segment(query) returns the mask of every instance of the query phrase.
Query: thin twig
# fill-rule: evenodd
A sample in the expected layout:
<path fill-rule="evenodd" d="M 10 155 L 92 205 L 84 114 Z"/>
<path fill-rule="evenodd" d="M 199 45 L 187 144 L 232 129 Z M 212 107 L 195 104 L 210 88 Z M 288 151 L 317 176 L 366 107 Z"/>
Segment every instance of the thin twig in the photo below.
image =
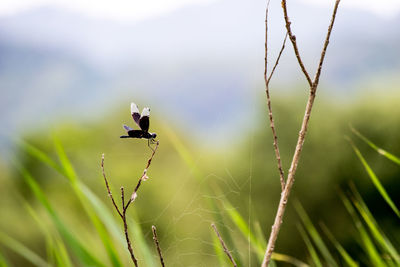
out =
<path fill-rule="evenodd" d="M 102 154 L 101 166 L 106 187 L 109 195 L 112 201 L 114 207 L 123 221 L 125 238 L 126 238 L 127 246 L 129 252 L 132 260 L 135 266 L 138 267 L 138 262 L 134 254 L 129 236 L 128 226 L 127 222 L 126 213 L 129 206 L 135 199 L 137 195 L 137 192 L 141 184 L 141 182 L 148 179 L 147 171 L 150 166 L 152 160 L 159 145 L 159 141 L 157 141 L 155 149 L 152 149 L 152 153 L 149 159 L 141 177 L 138 182 L 131 197 L 125 206 L 125 198 L 124 187 L 119 188 L 121 189 L 122 212 L 118 207 L 112 195 L 107 178 L 106 177 L 104 169 L 104 154 Z"/>
<path fill-rule="evenodd" d="M 135 266 L 137 267 L 138 265 L 137 260 L 134 254 L 129 236 L 128 226 L 126 218 L 126 209 L 124 209 L 123 212 L 122 221 L 123 219 L 125 238 L 126 238 L 127 246 L 129 252 L 131 256 L 132 261 L 133 261 Z M 122 205 L 124 205 L 125 199 L 124 189 L 125 188 L 121 187 L 121 193 Z"/>
<path fill-rule="evenodd" d="M 114 207 L 120 216 L 123 222 L 124 227 L 124 231 L 127 244 L 127 247 L 133 262 L 136 267 L 138 266 L 137 260 L 134 254 L 129 237 L 128 232 L 128 227 L 126 219 L 126 209 L 124 209 L 124 204 L 125 200 L 124 195 L 124 189 L 125 188 L 121 187 L 121 198 L 123 211 L 121 212 L 112 196 L 111 191 L 109 187 L 108 181 L 105 174 L 104 167 L 104 154 L 102 154 L 101 166 L 103 173 L 103 175 L 107 189 L 109 195 L 112 201 Z"/>
<path fill-rule="evenodd" d="M 320 60 L 318 66 L 318 68 L 315 75 L 313 83 L 314 90 L 316 90 L 316 88 L 318 85 L 322 67 L 324 60 L 326 52 L 329 42 L 330 37 L 334 23 L 336 16 L 336 15 L 340 0 L 336 0 L 333 13 L 331 19 L 330 24 L 328 28 L 328 32 L 326 36 L 323 48 L 321 54 Z"/>
<path fill-rule="evenodd" d="M 284 174 L 282 166 L 280 153 L 279 148 L 277 135 L 276 131 L 273 117 L 271 101 L 269 89 L 269 82 L 279 62 L 279 60 L 284 49 L 287 36 L 286 34 L 283 44 L 277 59 L 269 77 L 267 77 L 268 59 L 268 41 L 267 43 L 268 37 L 268 16 L 269 0 L 266 8 L 265 31 L 265 60 L 264 77 L 265 85 L 266 89 L 267 103 L 269 114 L 270 126 L 272 131 L 273 137 L 273 144 L 279 172 L 280 178 L 281 188 L 283 192 L 285 185 L 285 181 Z"/>
<path fill-rule="evenodd" d="M 102 154 L 101 165 L 103 175 L 105 183 L 108 193 L 108 194 L 111 199 L 113 205 L 116 210 L 121 218 L 123 216 L 114 199 L 112 195 L 112 193 L 110 189 L 108 181 L 105 174 L 104 165 L 104 154 Z"/>
<path fill-rule="evenodd" d="M 270 261 L 272 253 L 274 250 L 275 244 L 281 225 L 290 192 L 294 182 L 294 179 L 304 142 L 313 105 L 315 98 L 322 66 L 332 29 L 336 16 L 337 10 L 340 0 L 336 0 L 334 9 L 321 55 L 319 66 L 316 72 L 314 81 L 310 83 L 310 92 L 304 116 L 295 151 L 289 171 L 285 187 L 282 193 L 277 212 L 272 228 L 267 247 L 262 265 L 262 267 L 267 267 Z M 282 5 L 289 35 L 291 37 L 292 35 L 290 31 L 290 23 L 287 17 L 286 6 L 286 1 L 282 0 Z M 302 69 L 304 68 L 301 61 L 300 57 L 297 58 Z M 294 47 L 297 42 L 291 38 Z M 305 74 L 308 81 L 309 76 Z M 295 47 L 295 54 L 297 49 Z"/>
<path fill-rule="evenodd" d="M 267 82 L 269 86 L 269 84 L 271 79 L 275 71 L 275 70 L 279 63 L 279 61 L 283 52 L 285 48 L 286 41 L 288 36 L 288 33 L 286 32 L 282 45 L 280 51 L 276 60 L 273 68 L 269 76 L 268 77 Z"/>
<path fill-rule="evenodd" d="M 236 267 L 237 267 L 237 265 L 233 257 L 230 252 L 227 248 L 225 243 L 222 238 L 217 228 L 213 222 L 211 225 L 215 232 L 222 246 L 225 253 L 228 257 L 232 263 L 233 266 Z"/>
<path fill-rule="evenodd" d="M 137 197 L 137 192 L 141 185 L 142 181 L 147 180 L 148 178 L 147 173 L 148 169 L 150 166 L 153 158 L 157 150 L 159 145 L 159 141 L 156 141 L 156 146 L 153 151 L 142 174 L 142 175 L 139 179 L 137 184 L 131 196 L 131 197 L 123 209 L 125 211 L 129 206 Z"/>
<path fill-rule="evenodd" d="M 288 16 L 287 11 L 286 0 L 282 0 L 282 6 L 284 14 L 284 18 L 285 20 L 287 32 L 292 43 L 296 57 L 301 68 L 308 82 L 311 88 L 313 83 L 308 73 L 300 56 L 296 40 L 296 36 L 292 33 L 291 27 L 291 23 Z"/>
<path fill-rule="evenodd" d="M 165 267 L 164 261 L 161 250 L 157 236 L 156 229 L 157 228 L 153 225 L 152 227 L 153 239 L 156 246 L 159 257 L 160 258 L 161 266 Z"/>
<path fill-rule="evenodd" d="M 120 188 L 121 192 L 121 195 L 122 207 L 126 206 L 125 205 L 125 200 L 124 187 L 122 187 Z"/>

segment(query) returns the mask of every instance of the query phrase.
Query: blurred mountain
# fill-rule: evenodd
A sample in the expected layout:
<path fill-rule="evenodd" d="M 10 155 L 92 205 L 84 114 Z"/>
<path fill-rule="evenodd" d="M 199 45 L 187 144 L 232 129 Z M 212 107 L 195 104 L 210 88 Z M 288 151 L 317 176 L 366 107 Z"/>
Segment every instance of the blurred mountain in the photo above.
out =
<path fill-rule="evenodd" d="M 0 100 L 1 121 L 6 127 L 1 134 L 9 135 L 29 127 L 34 127 L 41 121 L 43 125 L 56 121 L 58 116 L 93 114 L 98 116 L 109 110 L 103 107 L 123 103 L 128 107 L 131 99 L 157 108 L 160 113 L 170 114 L 169 119 L 181 121 L 194 133 L 207 134 L 213 129 L 212 138 L 241 127 L 246 127 L 253 110 L 252 106 L 262 84 L 264 44 L 265 1 L 231 1 L 223 0 L 208 5 L 186 7 L 154 19 L 125 23 L 89 18 L 74 12 L 53 7 L 44 7 L 5 17 L 0 17 L 0 89 L 3 96 Z M 396 73 L 400 66 L 399 46 L 400 34 L 397 28 L 400 18 L 385 19 L 366 12 L 340 8 L 322 75 L 322 83 L 340 93 L 351 89 L 353 85 L 371 77 Z M 294 29 L 304 56 L 304 60 L 309 69 L 315 69 L 332 10 L 293 2 L 289 7 Z M 270 39 L 271 63 L 278 52 L 285 33 L 279 1 L 270 5 Z M 276 77 L 277 83 L 284 86 L 303 80 L 293 57 L 292 48 L 288 44 Z"/>

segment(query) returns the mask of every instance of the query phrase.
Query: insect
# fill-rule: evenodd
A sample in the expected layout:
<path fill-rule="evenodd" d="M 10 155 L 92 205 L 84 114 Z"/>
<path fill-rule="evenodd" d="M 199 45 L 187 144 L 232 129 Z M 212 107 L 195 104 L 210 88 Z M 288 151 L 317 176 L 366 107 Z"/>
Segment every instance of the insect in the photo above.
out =
<path fill-rule="evenodd" d="M 139 139 L 143 138 L 148 140 L 148 145 L 150 148 L 150 143 L 154 143 L 157 135 L 156 133 L 152 133 L 148 132 L 149 126 L 149 124 L 150 108 L 146 107 L 145 107 L 140 115 L 138 107 L 136 104 L 132 102 L 131 105 L 131 114 L 133 119 L 138 126 L 139 126 L 140 130 L 136 130 L 124 124 L 123 127 L 126 131 L 128 135 L 124 135 L 119 137 L 122 138 L 139 138 Z"/>

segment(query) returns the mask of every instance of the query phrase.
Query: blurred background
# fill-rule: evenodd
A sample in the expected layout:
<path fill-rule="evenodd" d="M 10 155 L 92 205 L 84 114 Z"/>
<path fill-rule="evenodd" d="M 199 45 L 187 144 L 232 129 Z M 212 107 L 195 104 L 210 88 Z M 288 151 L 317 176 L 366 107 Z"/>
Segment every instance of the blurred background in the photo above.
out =
<path fill-rule="evenodd" d="M 65 257 L 71 258 L 71 266 L 130 264 L 122 237 L 121 226 L 106 194 L 100 168 L 101 153 L 106 153 L 106 171 L 116 196 L 120 186 L 133 189 L 150 154 L 146 141 L 121 139 L 123 122 L 133 127 L 129 104 L 132 100 L 142 108 L 148 105 L 152 110 L 150 131 L 158 133 L 160 146 L 149 172 L 150 179 L 141 188 L 136 202 L 130 211 L 134 232 L 132 237 L 143 236 L 143 246 L 150 246 L 150 256 L 137 247 L 142 265 L 153 266 L 149 261 L 157 259 L 152 243 L 150 225 L 156 224 L 167 263 L 171 266 L 220 266 L 221 262 L 214 250 L 210 223 L 214 220 L 229 238 L 227 242 L 244 266 L 258 266 L 260 258 L 253 242 L 249 252 L 247 234 L 229 211 L 236 211 L 263 243 L 268 236 L 280 194 L 280 187 L 268 118 L 264 82 L 265 1 L 214 0 L 88 1 L 11 0 L 0 2 L 0 183 L 1 232 L 0 255 L 7 266 L 29 266 L 42 265 L 26 256 L 30 253 L 19 249 L 22 244 L 38 257 L 58 266 L 56 252 L 65 242 Z M 316 226 L 322 221 L 361 266 L 370 263 L 352 234 L 356 229 L 339 196 L 354 183 L 380 226 L 391 238 L 394 248 L 400 244 L 399 217 L 393 214 L 393 209 L 377 190 L 346 137 L 352 139 L 383 185 L 395 206 L 400 202 L 399 166 L 381 156 L 350 130 L 349 123 L 378 146 L 400 156 L 400 90 L 400 31 L 400 2 L 346 0 L 340 5 L 322 73 L 317 97 L 291 200 L 300 202 Z M 308 88 L 288 42 L 280 63 L 271 83 L 272 102 L 285 173 L 289 167 L 306 103 Z M 314 74 L 335 1 L 297 0 L 288 2 L 288 11 L 304 62 L 310 73 Z M 294 207 L 290 206 L 275 250 L 306 262 L 311 257 L 296 226 L 300 221 Z M 269 62 L 274 62 L 286 33 L 279 1 L 270 1 Z M 90 193 L 107 208 L 115 222 L 109 225 L 100 215 L 94 200 L 92 214 L 82 201 Z M 112 260 L 111 253 L 94 222 L 96 215 L 114 242 L 119 260 Z M 99 262 L 81 261 L 77 241 L 90 248 Z M 50 210 L 35 189 L 40 188 L 54 210 Z M 340 255 L 333 253 L 339 262 Z"/>

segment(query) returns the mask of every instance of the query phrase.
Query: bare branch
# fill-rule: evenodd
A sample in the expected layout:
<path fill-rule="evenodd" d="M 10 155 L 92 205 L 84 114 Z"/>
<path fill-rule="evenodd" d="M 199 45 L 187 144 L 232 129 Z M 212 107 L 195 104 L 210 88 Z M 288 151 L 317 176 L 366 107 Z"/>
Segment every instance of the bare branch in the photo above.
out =
<path fill-rule="evenodd" d="M 158 238 L 157 239 L 156 227 L 153 225 L 152 227 L 153 239 L 156 246 L 159 257 L 160 258 L 161 266 L 165 267 L 164 261 L 163 258 L 161 251 L 161 247 L 160 249 Z"/>
<path fill-rule="evenodd" d="M 138 265 L 137 259 L 135 257 L 131 244 L 129 237 L 128 231 L 128 227 L 126 217 L 126 209 L 124 209 L 123 214 L 122 220 L 123 220 L 124 227 L 124 231 L 127 244 L 127 247 L 130 254 L 132 260 L 135 266 L 137 267 Z M 121 188 L 123 194 L 123 187 L 122 189 Z"/>
<path fill-rule="evenodd" d="M 289 171 L 285 187 L 282 193 L 277 212 L 271 232 L 262 265 L 262 267 L 267 267 L 270 261 L 275 245 L 276 240 L 281 226 L 289 195 L 295 179 L 295 175 L 303 146 L 314 101 L 321 71 L 322 66 L 332 29 L 336 16 L 337 10 L 340 0 L 336 0 L 334 9 L 322 52 L 318 69 L 315 76 L 314 82 L 310 82 L 310 92 L 298 139 L 295 151 Z M 286 1 L 282 0 L 282 5 L 286 22 L 288 33 L 295 49 L 295 53 L 298 53 L 295 37 L 294 39 L 292 34 L 290 30 L 290 23 L 287 16 L 286 5 Z M 300 57 L 296 55 L 300 64 L 302 67 L 303 71 L 309 81 L 309 77 L 302 64 Z"/>
<path fill-rule="evenodd" d="M 336 16 L 336 15 L 340 0 L 336 0 L 333 13 L 331 19 L 330 25 L 329 25 L 327 34 L 325 40 L 324 45 L 322 50 L 320 59 L 317 71 L 316 72 L 313 83 L 315 91 L 318 85 L 322 67 L 324 60 L 326 52 L 329 42 L 330 37 L 334 23 Z"/>
<path fill-rule="evenodd" d="M 286 25 L 287 32 L 292 43 L 296 57 L 301 68 L 308 82 L 311 88 L 313 83 L 308 73 L 300 56 L 296 40 L 296 36 L 292 33 L 291 27 L 291 23 L 288 16 L 287 11 L 286 0 L 282 0 L 282 6 L 284 14 L 284 17 Z"/>
<path fill-rule="evenodd" d="M 121 218 L 123 222 L 124 228 L 124 232 L 127 244 L 127 247 L 133 262 L 136 267 L 138 266 L 138 262 L 134 254 L 129 236 L 126 214 L 128 208 L 130 204 L 135 200 L 137 193 L 142 181 L 146 180 L 148 179 L 147 172 L 152 160 L 159 145 L 159 141 L 157 141 L 155 149 L 152 149 L 153 152 L 150 157 L 144 170 L 142 175 L 137 184 L 131 197 L 125 206 L 125 198 L 124 187 L 119 188 L 121 189 L 122 212 L 118 207 L 113 197 L 105 174 L 104 167 L 104 154 L 102 154 L 101 166 L 103 173 L 103 175 L 108 193 L 111 199 L 114 206 Z"/>
<path fill-rule="evenodd" d="M 230 252 L 227 248 L 225 243 L 222 238 L 217 228 L 213 222 L 211 225 L 215 232 L 222 246 L 225 253 L 228 257 L 232 263 L 233 266 L 236 267 L 237 267 L 237 265 L 233 257 Z"/>
<path fill-rule="evenodd" d="M 125 199 L 124 188 L 122 185 L 120 189 L 121 191 L 121 195 L 122 207 L 126 206 L 125 205 Z"/>
<path fill-rule="evenodd" d="M 268 86 L 269 84 L 271 79 L 275 71 L 275 70 L 279 63 L 279 61 L 283 52 L 285 48 L 286 41 L 288 36 L 288 33 L 286 33 L 279 53 L 274 66 L 267 80 Z"/>
<path fill-rule="evenodd" d="M 137 184 L 131 196 L 131 197 L 124 208 L 122 209 L 126 210 L 133 201 L 135 201 L 135 200 L 137 196 L 137 192 L 141 185 L 142 181 L 144 181 L 148 179 L 147 173 L 148 169 L 150 166 L 153 158 L 157 150 L 159 145 L 159 141 L 156 141 L 156 146 L 153 151 L 142 174 L 142 175 L 139 179 Z"/>
<path fill-rule="evenodd" d="M 265 85 L 266 89 L 267 103 L 269 114 L 270 126 L 272 131 L 273 137 L 273 144 L 277 161 L 278 168 L 280 176 L 280 180 L 282 191 L 284 190 L 285 185 L 285 181 L 284 174 L 282 166 L 280 153 L 278 144 L 278 140 L 276 131 L 273 117 L 271 101 L 269 89 L 269 82 L 279 62 L 279 60 L 284 49 L 287 36 L 286 34 L 281 50 L 269 77 L 267 79 L 268 57 L 268 15 L 269 1 L 268 1 L 266 10 L 265 29 L 265 60 L 264 77 Z"/>
<path fill-rule="evenodd" d="M 121 194 L 122 206 L 123 210 L 122 213 L 116 204 L 109 187 L 108 181 L 105 174 L 104 167 L 104 154 L 102 154 L 101 166 L 103 173 L 103 175 L 108 193 L 111 199 L 114 206 L 121 218 L 123 222 L 124 226 L 124 231 L 128 249 L 132 260 L 135 266 L 137 267 L 138 265 L 137 260 L 135 257 L 131 244 L 128 233 L 128 228 L 126 220 L 126 210 L 124 207 L 124 201 L 125 203 L 124 194 L 124 189 L 125 188 L 121 187 Z"/>
<path fill-rule="evenodd" d="M 104 154 L 102 154 L 101 165 L 103 175 L 105 183 L 108 193 L 109 196 L 111 200 L 114 207 L 122 219 L 122 215 L 123 216 L 116 203 L 112 195 L 112 193 L 110 189 L 108 181 L 105 174 L 104 165 Z"/>

